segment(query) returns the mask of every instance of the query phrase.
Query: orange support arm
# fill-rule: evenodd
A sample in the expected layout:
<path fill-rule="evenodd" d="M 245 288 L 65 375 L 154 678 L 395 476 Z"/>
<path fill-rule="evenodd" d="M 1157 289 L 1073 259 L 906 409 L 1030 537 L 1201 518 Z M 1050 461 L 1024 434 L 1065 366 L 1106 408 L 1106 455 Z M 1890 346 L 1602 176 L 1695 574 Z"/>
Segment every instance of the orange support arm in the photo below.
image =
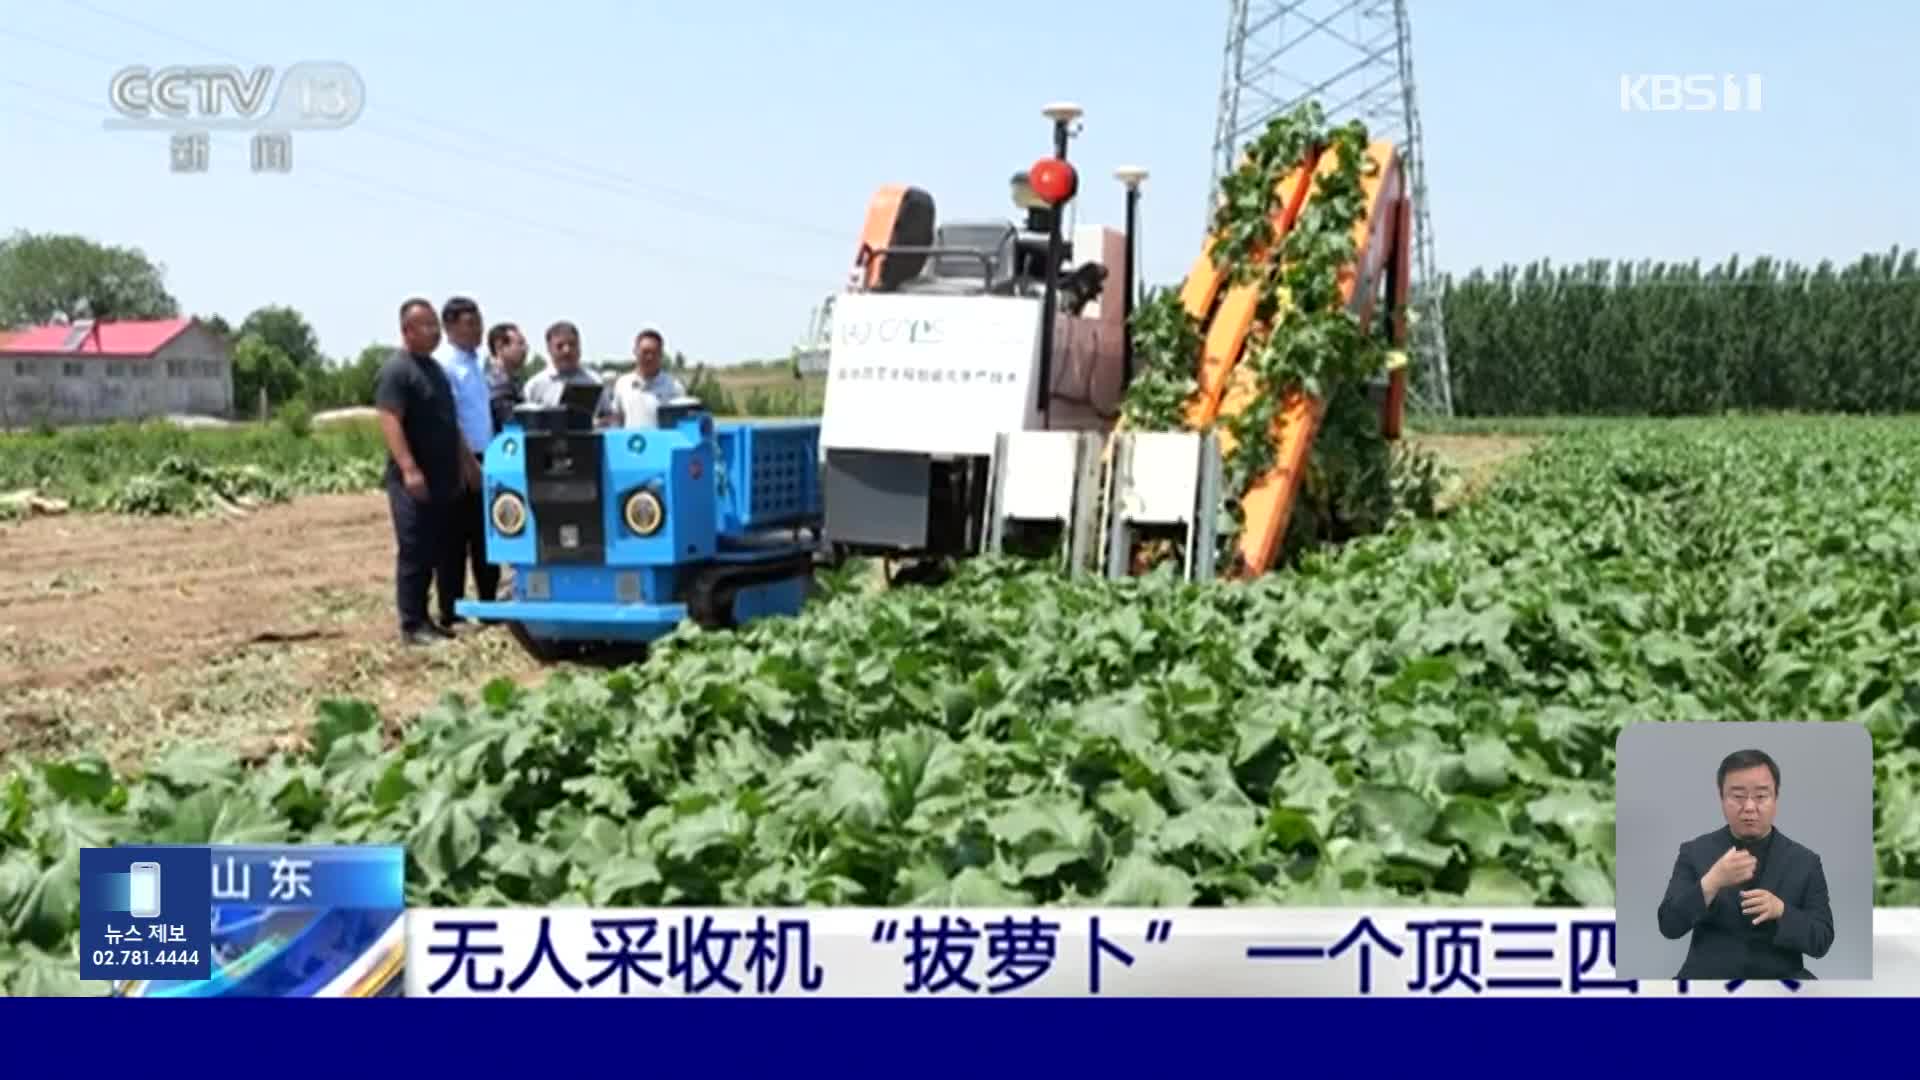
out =
<path fill-rule="evenodd" d="M 1239 363 L 1253 327 L 1259 298 L 1256 286 L 1230 286 L 1218 297 L 1227 275 L 1214 267 L 1204 252 L 1183 286 L 1182 298 L 1190 314 L 1203 321 L 1206 342 L 1198 372 L 1199 389 L 1189 406 L 1188 425 L 1198 429 L 1244 413 L 1259 393 L 1257 372 Z M 1266 572 L 1275 561 L 1324 411 L 1324 403 L 1294 388 L 1288 391 L 1272 428 L 1276 462 L 1243 496 L 1244 528 L 1239 541 L 1239 572 L 1249 577 Z M 1342 297 L 1364 323 L 1372 317 L 1378 284 L 1390 264 L 1394 266 L 1395 293 L 1403 293 L 1408 259 L 1402 171 L 1392 143 L 1378 140 L 1365 151 L 1376 167 L 1362 180 L 1367 210 L 1354 226 L 1356 260 L 1341 276 Z M 1276 225 L 1284 238 L 1318 188 L 1318 177 L 1334 170 L 1338 160 L 1331 153 L 1296 170 L 1282 182 L 1275 211 Z M 1388 437 L 1398 437 L 1405 382 L 1405 368 L 1397 364 L 1390 371 L 1389 401 L 1381 419 Z M 1230 432 L 1219 430 L 1222 453 L 1234 450 Z M 1393 336 L 1404 337 L 1403 324 Z"/>
<path fill-rule="evenodd" d="M 1190 314 L 1205 323 L 1205 344 L 1198 372 L 1199 389 L 1188 407 L 1188 427 L 1203 428 L 1216 418 L 1232 371 L 1238 363 L 1253 327 L 1260 296 L 1257 284 L 1228 285 L 1229 272 L 1216 268 L 1211 260 L 1211 241 L 1183 287 L 1182 298 Z M 1310 161 L 1283 177 L 1277 189 L 1272 220 L 1277 243 L 1292 229 L 1313 188 L 1314 162 Z M 1265 262 L 1270 252 L 1256 252 L 1255 260 Z"/>

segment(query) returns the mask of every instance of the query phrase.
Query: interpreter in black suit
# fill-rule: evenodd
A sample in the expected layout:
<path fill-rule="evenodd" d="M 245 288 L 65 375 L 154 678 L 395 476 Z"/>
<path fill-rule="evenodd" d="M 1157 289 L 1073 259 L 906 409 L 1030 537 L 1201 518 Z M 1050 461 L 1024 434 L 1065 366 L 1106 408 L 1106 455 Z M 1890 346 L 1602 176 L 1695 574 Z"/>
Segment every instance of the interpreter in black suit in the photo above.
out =
<path fill-rule="evenodd" d="M 1751 749 L 1731 753 L 1718 767 L 1717 780 L 1726 826 L 1681 844 L 1667 891 L 1658 908 L 1658 927 L 1668 940 L 1693 935 L 1677 980 L 1810 980 L 1802 957 L 1825 957 L 1834 939 L 1833 915 L 1819 855 L 1773 828 L 1781 785 L 1779 765 L 1762 751 Z"/>
<path fill-rule="evenodd" d="M 432 644 L 453 635 L 428 618 L 428 601 L 434 580 L 447 581 L 458 576 L 464 552 L 450 542 L 456 526 L 452 518 L 474 465 L 462 441 L 451 382 L 432 352 L 439 346 L 442 330 L 435 309 L 427 300 L 415 298 L 401 305 L 401 325 L 404 347 L 393 354 L 378 374 L 374 399 L 388 453 L 385 484 L 396 537 L 396 601 L 402 639 L 410 645 Z M 451 606 L 453 598 L 444 596 L 444 606 Z"/>

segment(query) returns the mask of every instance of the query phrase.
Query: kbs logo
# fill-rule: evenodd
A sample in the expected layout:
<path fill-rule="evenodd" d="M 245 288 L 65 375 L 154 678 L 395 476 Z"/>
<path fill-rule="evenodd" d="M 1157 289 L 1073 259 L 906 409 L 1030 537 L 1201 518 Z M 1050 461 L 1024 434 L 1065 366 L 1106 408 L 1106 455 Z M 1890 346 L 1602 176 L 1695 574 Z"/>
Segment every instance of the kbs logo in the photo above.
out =
<path fill-rule="evenodd" d="M 1666 74 L 1620 75 L 1620 105 L 1623 112 L 1713 111 L 1731 112 L 1759 112 L 1762 106 L 1762 80 L 1760 75 Z"/>

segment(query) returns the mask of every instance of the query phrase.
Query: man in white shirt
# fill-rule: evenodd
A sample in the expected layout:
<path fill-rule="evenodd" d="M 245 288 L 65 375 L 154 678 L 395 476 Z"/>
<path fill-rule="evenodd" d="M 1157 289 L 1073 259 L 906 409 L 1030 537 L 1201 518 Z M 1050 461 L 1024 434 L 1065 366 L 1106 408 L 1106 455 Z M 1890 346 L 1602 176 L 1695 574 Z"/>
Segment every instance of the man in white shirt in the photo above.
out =
<path fill-rule="evenodd" d="M 545 334 L 550 364 L 527 381 L 523 389 L 524 400 L 529 404 L 550 407 L 561 406 L 563 390 L 569 386 L 602 386 L 597 376 L 580 366 L 581 352 L 579 334 L 575 324 L 563 320 L 550 326 Z M 595 413 L 596 426 L 607 426 L 613 414 L 610 395 L 603 389 Z"/>
<path fill-rule="evenodd" d="M 655 329 L 644 329 L 637 335 L 634 344 L 635 370 L 621 375 L 615 382 L 612 394 L 613 423 L 617 426 L 632 428 L 658 427 L 658 412 L 660 405 L 686 395 L 686 389 L 675 376 L 662 370 L 664 343 L 662 335 Z"/>

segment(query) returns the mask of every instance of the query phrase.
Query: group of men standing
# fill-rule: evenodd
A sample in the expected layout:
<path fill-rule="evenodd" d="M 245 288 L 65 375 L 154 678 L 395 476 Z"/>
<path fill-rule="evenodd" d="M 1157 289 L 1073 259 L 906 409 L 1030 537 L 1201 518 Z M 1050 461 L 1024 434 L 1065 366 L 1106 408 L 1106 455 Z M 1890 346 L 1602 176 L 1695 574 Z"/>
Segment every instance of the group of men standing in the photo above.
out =
<path fill-rule="evenodd" d="M 385 484 L 396 537 L 396 602 L 402 640 L 421 646 L 452 638 L 463 619 L 454 612 L 455 601 L 464 595 L 470 565 L 477 599 L 495 600 L 501 580 L 500 568 L 486 560 L 482 465 L 486 448 L 520 403 L 558 407 L 568 386 L 603 386 L 595 417 L 598 426 L 654 427 L 659 405 L 686 393 L 677 378 L 662 369 L 664 342 L 658 330 L 641 330 L 634 342 L 635 369 L 619 377 L 609 389 L 580 364 L 580 335 L 572 322 L 558 321 L 545 331 L 549 365 L 529 379 L 523 374 L 529 345 L 516 323 L 501 322 L 486 330 L 477 304 L 468 297 L 453 297 L 438 311 L 424 298 L 407 299 L 399 311 L 403 346 L 381 367 L 374 401 L 388 452 Z M 436 358 L 444 330 L 451 351 L 445 359 Z M 429 616 L 429 596 L 437 591 L 437 619 Z"/>

